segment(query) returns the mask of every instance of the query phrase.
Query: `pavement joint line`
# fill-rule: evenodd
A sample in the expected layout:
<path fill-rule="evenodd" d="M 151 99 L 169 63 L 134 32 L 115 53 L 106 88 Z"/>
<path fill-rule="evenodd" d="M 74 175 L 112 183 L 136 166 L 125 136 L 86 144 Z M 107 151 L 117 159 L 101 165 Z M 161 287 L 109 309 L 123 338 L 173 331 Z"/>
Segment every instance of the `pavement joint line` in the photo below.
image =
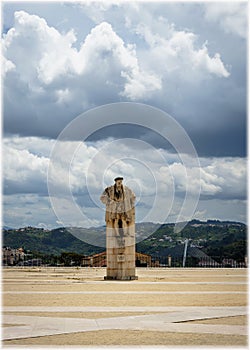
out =
<path fill-rule="evenodd" d="M 29 281 L 44 280 L 51 281 L 55 281 L 55 277 L 59 280 L 72 280 L 76 277 L 74 276 L 67 275 L 53 276 L 39 276 L 41 275 L 29 277 L 25 276 L 15 278 L 8 277 L 4 277 L 4 273 L 1 279 L 6 280 L 21 280 L 25 277 Z M 224 278 L 229 279 L 235 278 L 239 279 L 243 279 L 247 278 L 247 274 L 243 275 L 237 275 L 239 274 L 235 275 L 213 275 L 206 277 L 209 279 L 216 279 L 224 277 Z M 188 279 L 192 279 L 192 277 L 197 280 L 204 277 L 204 275 L 176 275 L 169 274 L 167 278 L 172 278 L 185 279 L 188 277 Z M 103 282 L 102 277 L 104 276 L 95 276 L 96 280 L 88 281 L 88 277 L 85 276 L 87 275 L 76 274 L 77 278 L 82 278 L 86 279 L 86 282 L 96 283 Z M 150 278 L 150 276 L 146 275 L 140 275 L 138 274 L 140 278 Z M 137 280 L 133 282 L 140 283 L 146 282 L 148 281 L 143 281 Z M 104 282 L 111 283 L 113 282 L 108 281 Z M 50 277 L 54 277 L 54 279 L 52 278 Z M 157 281 L 152 282 L 153 283 Z"/>
<path fill-rule="evenodd" d="M 142 295 L 148 294 L 146 295 L 153 294 L 248 294 L 248 292 L 246 291 L 3 291 L 2 294 L 31 294 L 29 295 L 36 294 L 69 294 L 87 294 L 85 295 L 92 294 L 144 294 Z"/>
<path fill-rule="evenodd" d="M 83 307 L 75 306 L 5 306 L 1 311 L 8 312 L 163 312 L 170 312 L 177 311 L 181 312 L 183 311 L 187 312 L 200 310 L 200 311 L 208 309 L 207 308 L 206 306 L 144 306 L 81 306 Z M 222 311 L 226 309 L 232 311 L 236 311 L 245 314 L 247 313 L 247 306 L 212 306 L 208 308 L 215 311 Z"/>
<path fill-rule="evenodd" d="M 136 281 L 136 285 L 152 285 L 150 284 L 157 285 L 209 285 L 213 284 L 218 285 L 248 285 L 248 282 L 220 282 L 216 281 L 203 282 L 196 281 L 198 282 L 184 282 L 180 281 L 172 282 L 174 281 L 166 282 L 158 282 L 160 281 L 154 282 L 150 282 Z M 63 281 L 47 280 L 43 280 L 44 282 L 40 282 L 41 280 L 37 281 L 38 280 L 33 280 L 35 281 L 37 285 L 44 284 L 47 282 L 53 282 L 53 284 L 60 284 L 62 285 L 67 284 L 71 285 L 72 283 L 77 284 L 86 284 L 91 285 L 100 284 L 104 285 L 109 284 L 111 285 L 115 283 L 114 282 L 106 281 L 92 281 L 92 282 L 77 280 Z M 18 281 L 13 279 L 12 281 L 8 280 L 7 282 L 3 280 L 4 284 L 19 284 L 19 282 Z M 116 284 L 127 284 L 131 285 L 131 281 L 116 281 Z M 24 282 L 21 283 L 30 285 L 32 281 L 31 281 Z"/>
<path fill-rule="evenodd" d="M 60 275 L 56 275 L 54 276 L 48 273 L 49 274 L 41 275 L 41 274 L 29 276 L 24 276 L 29 280 L 34 280 L 38 278 L 40 279 L 44 279 L 53 280 L 52 278 L 65 279 L 74 278 L 76 275 L 83 278 L 90 279 L 84 274 L 77 273 L 74 275 L 65 274 Z M 223 277 L 230 279 L 235 278 L 245 278 L 247 277 L 247 273 L 245 274 L 225 275 L 216 275 L 212 274 L 207 276 L 207 278 L 211 278 L 216 279 Z M 177 278 L 175 277 L 182 278 L 193 278 L 203 278 L 204 276 L 205 275 L 192 274 L 194 275 L 186 274 L 188 275 L 173 274 L 169 273 L 171 274 L 168 274 L 168 278 Z M 11 280 L 15 279 L 22 280 L 23 276 L 19 276 L 15 278 L 11 277 L 5 277 L 3 272 L 3 278 Z M 138 274 L 140 278 L 150 278 L 151 276 L 147 274 Z M 102 275 L 97 275 L 92 277 L 98 279 L 102 277 Z M 141 282 L 138 279 L 137 283 Z"/>

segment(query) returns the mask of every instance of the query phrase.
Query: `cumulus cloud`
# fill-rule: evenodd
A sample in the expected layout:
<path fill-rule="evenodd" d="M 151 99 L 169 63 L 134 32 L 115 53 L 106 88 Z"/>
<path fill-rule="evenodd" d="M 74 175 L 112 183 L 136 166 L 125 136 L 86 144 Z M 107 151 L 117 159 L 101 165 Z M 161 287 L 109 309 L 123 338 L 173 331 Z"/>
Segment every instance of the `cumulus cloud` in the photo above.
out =
<path fill-rule="evenodd" d="M 35 15 L 31 15 L 23 11 L 17 11 L 15 14 L 15 24 L 4 37 L 3 42 L 3 52 L 11 62 L 14 62 L 17 71 L 22 81 L 37 85 L 39 81 L 43 83 L 50 83 L 58 75 L 62 74 L 70 68 L 70 62 L 74 54 L 71 50 L 72 45 L 76 39 L 72 30 L 64 35 L 60 34 L 55 28 L 49 27 L 44 19 Z M 49 65 L 48 60 L 52 60 Z"/>
<path fill-rule="evenodd" d="M 58 141 L 61 157 L 51 158 L 50 154 L 54 144 L 51 140 L 33 137 L 22 138 L 13 137 L 4 139 L 4 170 L 6 181 L 14 181 L 25 189 L 35 181 L 46 183 L 49 162 L 60 166 L 55 168 L 62 170 L 54 176 L 55 184 L 61 183 L 61 190 L 70 184 L 74 193 L 87 188 L 91 191 L 97 190 L 98 195 L 103 187 L 113 181 L 114 177 L 121 173 L 126 177 L 126 181 L 137 181 L 141 192 L 151 196 L 155 191 L 155 184 L 158 183 L 165 186 L 165 194 L 168 190 L 168 186 L 174 185 L 177 192 L 185 192 L 187 177 L 187 171 L 178 154 L 173 154 L 163 150 L 154 149 L 151 145 L 134 139 L 120 140 L 111 139 L 94 143 L 88 143 L 72 141 Z M 242 199 L 246 192 L 246 160 L 241 158 L 224 157 L 226 158 L 200 158 L 200 168 L 190 168 L 192 177 L 191 186 L 193 192 L 197 191 L 197 182 L 201 177 L 201 195 L 208 196 L 231 197 L 235 199 Z M 70 159 L 70 169 L 65 168 Z M 188 163 L 193 164 L 191 159 Z"/>
<path fill-rule="evenodd" d="M 46 184 L 47 171 L 49 163 L 48 153 L 44 149 L 44 148 L 48 149 L 52 142 L 48 140 L 38 142 L 38 139 L 28 138 L 25 140 L 21 140 L 17 138 L 6 138 L 3 145 L 4 165 L 3 169 L 4 181 L 4 190 L 6 194 L 23 193 L 36 193 L 44 195 L 47 191 L 47 182 Z"/>
<path fill-rule="evenodd" d="M 246 199 L 247 187 L 247 163 L 246 159 L 242 158 L 234 158 L 229 157 L 225 158 L 215 158 L 210 161 L 204 160 L 207 164 L 202 167 L 202 172 L 205 174 L 200 177 L 204 179 L 205 183 L 217 186 L 217 190 L 214 192 L 217 198 L 240 199 Z M 203 194 L 206 195 L 206 193 Z"/>
<path fill-rule="evenodd" d="M 90 18 L 96 23 L 103 21 L 107 14 L 107 12 L 112 11 L 112 8 L 121 7 L 123 7 L 122 1 L 118 0 L 114 0 L 98 1 L 86 0 L 83 2 L 79 2 L 75 4 L 78 7 L 83 10 L 84 13 L 87 13 L 89 18 Z M 131 6 L 129 3 L 126 5 Z"/>
<path fill-rule="evenodd" d="M 140 98 L 146 99 L 153 93 L 161 88 L 161 81 L 156 74 L 141 68 L 140 63 L 136 55 L 136 49 L 134 45 L 126 45 L 122 39 L 115 32 L 109 23 L 103 22 L 95 26 L 85 38 L 79 50 L 74 46 L 76 39 L 76 33 L 72 30 L 64 34 L 49 26 L 44 19 L 38 16 L 29 14 L 23 11 L 16 11 L 15 16 L 15 24 L 3 37 L 3 54 L 5 58 L 4 99 L 4 127 L 8 132 L 26 135 L 37 135 L 55 137 L 67 125 L 70 120 L 86 109 L 97 105 L 116 101 L 122 98 L 133 100 Z"/>
<path fill-rule="evenodd" d="M 205 20 L 212 22 L 218 22 L 221 27 L 226 33 L 233 34 L 237 35 L 245 39 L 247 35 L 247 2 L 223 2 L 221 3 L 217 2 L 215 3 L 207 3 L 203 4 L 205 11 Z"/>
<path fill-rule="evenodd" d="M 187 170 L 181 162 L 178 155 L 170 154 L 163 150 L 159 151 L 146 144 L 142 147 L 140 142 L 131 140 L 128 142 L 112 140 L 99 142 L 95 144 L 77 143 L 69 141 L 60 142 L 62 157 L 54 158 L 47 157 L 54 144 L 49 140 L 36 138 L 27 138 L 21 139 L 13 137 L 5 139 L 4 160 L 4 172 L 5 178 L 4 187 L 7 197 L 20 193 L 24 193 L 24 197 L 29 194 L 48 198 L 47 185 L 47 174 L 49 162 L 55 167 L 55 172 L 51 172 L 49 180 L 57 190 L 58 197 L 57 201 L 62 205 L 63 201 L 68 202 L 68 197 L 64 197 L 64 189 L 68 187 L 81 210 L 83 210 L 87 219 L 96 220 L 101 224 L 103 217 L 103 209 L 99 199 L 101 193 L 106 186 L 112 184 L 115 176 L 123 174 L 125 183 L 135 191 L 137 196 L 138 217 L 151 219 L 162 222 L 167 216 L 172 217 L 178 209 L 187 189 Z M 246 192 L 246 160 L 241 158 L 201 158 L 201 167 L 188 169 L 191 174 L 189 190 L 195 195 L 199 187 L 199 175 L 201 179 L 201 200 L 225 199 L 230 200 L 244 200 Z M 65 165 L 68 158 L 73 159 L 69 170 Z M 75 213 L 72 217 L 68 212 L 68 219 L 73 220 Z M 64 209 L 69 208 L 69 203 Z"/>
<path fill-rule="evenodd" d="M 211 57 L 205 42 L 202 47 L 197 47 L 195 34 L 191 32 L 179 31 L 172 26 L 167 26 L 166 35 L 154 33 L 148 26 L 141 23 L 134 28 L 134 23 L 131 28 L 139 39 L 144 40 L 147 45 L 144 49 L 133 43 L 126 43 L 122 37 L 116 33 L 111 24 L 106 21 L 96 24 L 82 41 L 82 45 L 76 47 L 77 33 L 72 29 L 65 33 L 59 32 L 56 28 L 49 26 L 44 19 L 36 15 L 31 15 L 24 11 L 16 11 L 14 25 L 3 37 L 3 54 L 5 58 L 4 101 L 4 125 L 6 130 L 13 133 L 40 135 L 55 137 L 70 120 L 83 111 L 94 106 L 117 101 L 123 98 L 131 101 L 148 100 L 158 96 L 166 96 L 170 104 L 174 103 L 169 92 L 172 88 L 173 81 L 181 79 L 193 85 L 196 80 L 196 84 L 210 76 L 228 78 L 229 74 L 218 52 Z"/>
<path fill-rule="evenodd" d="M 166 23 L 167 28 L 165 36 L 155 33 L 146 25 L 141 23 L 137 26 L 135 30 L 137 34 L 142 36 L 150 48 L 149 53 L 150 61 L 155 62 L 155 69 L 163 74 L 179 71 L 181 76 L 186 79 L 198 79 L 198 80 L 206 78 L 206 74 L 211 74 L 220 77 L 227 77 L 230 75 L 222 61 L 219 53 L 216 53 L 212 58 L 209 53 L 205 42 L 201 48 L 195 48 L 197 37 L 194 33 L 186 31 L 179 31 L 175 29 L 173 25 L 169 25 Z"/>
<path fill-rule="evenodd" d="M 160 82 L 157 76 L 141 70 L 136 55 L 135 47 L 131 45 L 126 46 L 123 41 L 113 30 L 109 23 L 103 22 L 93 28 L 89 34 L 85 39 L 79 50 L 74 47 L 76 40 L 76 35 L 73 30 L 65 34 L 61 34 L 54 28 L 49 26 L 44 19 L 35 15 L 31 15 L 23 11 L 17 11 L 15 14 L 15 24 L 4 37 L 3 42 L 3 52 L 9 63 L 8 66 L 12 64 L 19 76 L 20 80 L 29 84 L 30 88 L 38 86 L 45 88 L 53 85 L 54 95 L 59 97 L 55 102 L 61 102 L 64 96 L 67 101 L 69 98 L 69 91 L 66 80 L 63 81 L 64 85 L 59 91 L 58 88 L 62 81 L 62 77 L 75 81 L 78 88 L 81 84 L 83 89 L 87 87 L 86 82 L 90 75 L 94 78 L 97 86 L 101 82 L 103 88 L 112 84 L 116 86 L 119 93 L 132 99 L 146 96 L 149 91 L 153 91 L 160 88 Z M 89 94 L 86 90 L 84 94 Z"/>

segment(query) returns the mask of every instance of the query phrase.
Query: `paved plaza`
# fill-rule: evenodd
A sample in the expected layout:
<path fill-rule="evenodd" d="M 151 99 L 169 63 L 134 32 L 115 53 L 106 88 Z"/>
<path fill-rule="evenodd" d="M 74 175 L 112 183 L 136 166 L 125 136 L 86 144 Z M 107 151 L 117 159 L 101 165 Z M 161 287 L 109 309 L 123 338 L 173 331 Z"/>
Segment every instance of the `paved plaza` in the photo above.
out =
<path fill-rule="evenodd" d="M 21 267 L 17 268 L 4 268 L 2 272 L 2 305 L 2 347 L 69 346 L 135 346 L 139 347 L 152 346 L 173 346 L 186 347 L 203 346 L 238 347 L 247 348 L 248 338 L 247 315 L 248 288 L 247 269 L 223 269 L 137 268 L 138 281 L 104 281 L 106 268 L 58 268 Z"/>

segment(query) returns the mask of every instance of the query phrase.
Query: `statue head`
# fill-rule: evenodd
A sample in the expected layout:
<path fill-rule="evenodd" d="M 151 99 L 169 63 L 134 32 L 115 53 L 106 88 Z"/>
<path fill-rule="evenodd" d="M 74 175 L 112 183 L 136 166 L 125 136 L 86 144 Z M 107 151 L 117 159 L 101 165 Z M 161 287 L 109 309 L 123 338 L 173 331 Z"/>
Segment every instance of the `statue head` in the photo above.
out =
<path fill-rule="evenodd" d="M 114 179 L 115 183 L 115 184 L 118 189 L 121 188 L 123 179 L 123 177 L 117 177 Z"/>

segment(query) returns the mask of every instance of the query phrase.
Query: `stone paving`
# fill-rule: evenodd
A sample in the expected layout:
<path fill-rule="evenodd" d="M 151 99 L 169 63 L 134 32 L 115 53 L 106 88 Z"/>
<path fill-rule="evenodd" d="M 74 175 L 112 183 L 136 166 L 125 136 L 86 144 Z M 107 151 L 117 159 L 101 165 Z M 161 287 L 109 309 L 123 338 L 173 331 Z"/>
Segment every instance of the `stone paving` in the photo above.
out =
<path fill-rule="evenodd" d="M 66 333 L 96 331 L 106 329 L 124 329 L 147 330 L 155 330 L 163 332 L 200 333 L 226 334 L 247 335 L 247 326 L 224 325 L 221 328 L 216 325 L 208 325 L 180 323 L 188 321 L 213 318 L 237 316 L 242 315 L 246 315 L 246 307 L 211 308 L 201 307 L 196 307 L 184 308 L 180 307 L 178 308 L 172 308 L 172 311 L 165 313 L 137 316 L 117 317 L 92 319 L 47 317 L 5 315 L 3 321 L 6 324 L 18 324 L 18 326 L 5 327 L 3 331 L 3 339 L 16 339 Z M 53 307 L 45 309 L 51 313 L 57 311 Z M 120 311 L 125 310 L 120 308 L 113 308 L 112 311 Z M 70 311 L 70 308 L 65 307 L 63 311 Z M 147 308 L 147 311 L 153 311 L 154 309 Z M 16 312 L 23 309 L 17 307 Z M 10 311 L 7 307 L 4 311 Z M 95 308 L 95 311 L 102 311 Z M 145 311 L 142 307 L 140 310 Z"/>
<path fill-rule="evenodd" d="M 35 276 L 30 271 L 30 275 L 24 270 L 16 270 L 11 273 L 4 271 L 3 284 L 4 288 L 3 295 L 3 315 L 2 319 L 3 325 L 2 338 L 8 346 L 8 340 L 20 340 L 30 338 L 41 337 L 39 344 L 43 345 L 43 337 L 47 336 L 67 334 L 94 332 L 106 330 L 132 330 L 165 332 L 192 334 L 226 335 L 244 336 L 247 340 L 248 330 L 247 325 L 224 324 L 220 327 L 212 322 L 215 319 L 247 315 L 246 297 L 248 293 L 245 289 L 247 283 L 246 276 L 241 270 L 223 273 L 223 270 L 216 274 L 209 270 L 207 276 L 208 281 L 206 281 L 206 270 L 187 270 L 183 273 L 180 268 L 175 274 L 172 270 L 159 271 L 162 281 L 145 281 L 146 269 L 141 270 L 141 281 L 119 282 L 98 280 L 100 274 L 105 275 L 105 269 L 99 269 L 95 279 L 91 280 L 91 269 L 86 277 L 79 276 L 82 290 L 58 290 L 59 286 L 58 275 L 53 280 L 51 271 Z M 31 306 L 25 302 L 24 295 L 32 295 L 38 298 L 40 294 L 50 295 L 56 298 L 59 294 L 64 295 L 71 294 L 73 299 L 80 295 L 88 295 L 99 300 L 101 305 L 77 306 L 58 305 L 52 306 L 45 305 Z M 225 295 L 225 305 L 217 306 L 188 306 L 180 304 L 182 296 L 186 294 L 195 299 L 195 295 L 202 295 L 206 298 L 215 298 L 221 294 Z M 173 306 L 166 306 L 147 305 L 146 299 L 148 294 L 154 294 L 157 299 L 164 295 L 177 295 L 179 305 Z M 102 302 L 102 297 L 112 298 L 114 294 L 128 296 L 127 305 L 115 306 L 110 306 Z M 106 313 L 108 317 L 98 317 L 92 318 L 84 317 L 60 317 L 60 313 L 80 313 Z M 77 284 L 73 280 L 69 281 L 67 271 L 60 276 L 62 287 L 68 288 Z M 137 294 L 145 299 L 145 305 L 139 306 L 130 306 L 130 298 Z M 238 305 L 227 305 L 227 294 L 233 295 L 242 296 L 242 303 L 237 301 Z M 197 290 L 189 291 L 184 288 L 189 285 L 197 286 L 212 286 L 214 290 Z M 36 284 L 37 288 L 47 282 L 49 288 L 55 288 L 55 290 L 32 290 Z M 147 290 L 148 285 L 165 286 L 166 290 Z M 223 285 L 241 289 L 224 290 L 215 290 L 218 285 Z M 210 320 L 212 324 L 188 323 L 192 321 L 205 320 Z M 119 313 L 125 314 L 117 317 L 109 317 L 108 313 Z M 18 290 L 18 283 L 27 286 L 27 290 Z M 177 290 L 167 290 L 169 285 L 174 285 Z M 13 306 L 10 296 L 18 298 Z M 87 286 L 97 289 L 93 291 L 84 290 Z M 153 278 L 157 279 L 157 270 L 155 269 Z M 19 277 L 18 282 L 13 276 L 13 272 Z M 16 290 L 9 290 L 10 286 L 16 286 Z M 132 286 L 139 290 L 126 290 Z M 42 315 L 50 312 L 51 317 Z M 133 315 L 125 315 L 131 311 Z M 81 276 L 81 269 L 77 274 Z M 174 277 L 178 281 L 171 281 Z M 219 274 L 221 281 L 217 280 Z M 143 285 L 144 291 L 140 290 Z M 136 314 L 141 312 L 145 315 Z M 153 275 L 151 270 L 149 275 Z M 38 312 L 38 316 L 33 314 Z"/>

